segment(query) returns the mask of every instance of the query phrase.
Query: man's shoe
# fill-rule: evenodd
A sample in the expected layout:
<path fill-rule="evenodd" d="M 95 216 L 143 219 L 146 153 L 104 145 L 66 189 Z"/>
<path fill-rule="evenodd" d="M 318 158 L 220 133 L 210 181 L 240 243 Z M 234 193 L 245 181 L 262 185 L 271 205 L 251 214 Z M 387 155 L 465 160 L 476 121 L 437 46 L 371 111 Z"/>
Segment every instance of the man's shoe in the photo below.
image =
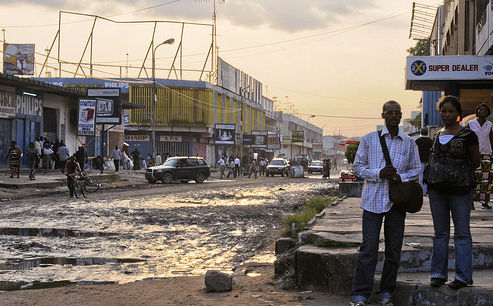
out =
<path fill-rule="evenodd" d="M 463 282 L 456 279 L 455 280 L 449 283 L 448 286 L 449 287 L 452 289 L 457 290 L 459 289 L 467 286 L 467 284 Z"/>
<path fill-rule="evenodd" d="M 350 302 L 350 306 L 366 306 L 366 303 L 364 302 Z"/>
<path fill-rule="evenodd" d="M 483 209 L 492 209 L 492 207 L 487 204 L 489 203 L 483 202 L 482 205 Z"/>
<path fill-rule="evenodd" d="M 430 285 L 434 287 L 438 287 L 442 285 L 446 282 L 446 280 L 442 278 L 431 278 L 430 283 Z"/>

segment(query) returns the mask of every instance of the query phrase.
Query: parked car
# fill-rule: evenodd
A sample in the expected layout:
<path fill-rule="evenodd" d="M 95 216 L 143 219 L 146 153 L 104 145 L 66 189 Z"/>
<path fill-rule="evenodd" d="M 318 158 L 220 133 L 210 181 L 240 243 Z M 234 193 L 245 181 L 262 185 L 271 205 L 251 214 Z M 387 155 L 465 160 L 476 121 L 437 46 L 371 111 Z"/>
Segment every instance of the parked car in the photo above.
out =
<path fill-rule="evenodd" d="M 308 171 L 309 175 L 310 174 L 314 172 L 318 172 L 322 173 L 323 169 L 323 162 L 318 160 L 313 160 L 308 167 L 307 171 Z"/>
<path fill-rule="evenodd" d="M 210 170 L 205 160 L 201 157 L 172 157 L 167 159 L 163 165 L 148 168 L 145 174 L 146 179 L 151 183 L 155 183 L 156 181 L 160 180 L 164 183 L 168 184 L 174 181 L 179 181 L 186 184 L 189 180 L 194 180 L 198 183 L 203 183 L 210 175 Z"/>
<path fill-rule="evenodd" d="M 280 158 L 275 158 L 267 165 L 266 170 L 266 176 L 274 176 L 274 174 L 279 174 L 282 176 L 288 176 L 289 174 L 289 166 L 288 162 L 284 159 Z"/>

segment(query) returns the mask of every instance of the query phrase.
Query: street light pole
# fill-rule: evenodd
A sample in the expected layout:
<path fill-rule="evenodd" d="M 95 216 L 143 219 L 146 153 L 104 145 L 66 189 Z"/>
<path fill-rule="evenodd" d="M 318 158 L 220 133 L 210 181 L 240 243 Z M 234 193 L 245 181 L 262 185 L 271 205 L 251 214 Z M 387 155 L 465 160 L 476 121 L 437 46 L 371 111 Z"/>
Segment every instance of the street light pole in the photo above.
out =
<path fill-rule="evenodd" d="M 308 130 L 309 121 L 310 119 L 315 117 L 315 115 L 313 114 L 307 118 L 306 125 L 306 135 L 303 136 L 307 136 L 308 134 L 309 128 Z M 304 137 L 304 140 L 305 142 L 305 138 L 308 138 L 306 137 Z M 308 153 L 308 148 L 307 151 Z M 302 143 L 304 144 L 304 142 Z"/>
<path fill-rule="evenodd" d="M 153 150 L 152 154 L 156 154 L 156 115 L 157 93 L 157 85 L 155 75 L 155 53 L 158 47 L 165 44 L 169 44 L 170 45 L 174 43 L 174 38 L 171 38 L 161 43 L 154 48 L 152 48 L 152 114 L 151 118 L 152 130 L 152 150 Z"/>

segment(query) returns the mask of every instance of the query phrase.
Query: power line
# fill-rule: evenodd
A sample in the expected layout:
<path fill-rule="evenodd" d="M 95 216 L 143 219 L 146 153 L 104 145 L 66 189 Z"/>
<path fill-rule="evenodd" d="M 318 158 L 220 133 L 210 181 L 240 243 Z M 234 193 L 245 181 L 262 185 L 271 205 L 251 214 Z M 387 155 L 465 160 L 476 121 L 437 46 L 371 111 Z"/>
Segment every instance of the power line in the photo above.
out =
<path fill-rule="evenodd" d="M 134 13 L 152 9 L 163 6 L 171 4 L 178 2 L 183 0 L 173 0 L 171 1 L 152 6 L 139 9 L 119 14 L 108 16 L 108 18 L 111 18 Z M 2 26 L 2 28 L 28 28 L 41 27 L 58 26 L 59 24 L 57 23 L 55 24 L 48 24 L 28 25 L 7 26 Z M 71 24 L 78 23 L 87 22 L 90 20 L 83 20 L 81 21 L 68 22 L 64 24 Z"/>

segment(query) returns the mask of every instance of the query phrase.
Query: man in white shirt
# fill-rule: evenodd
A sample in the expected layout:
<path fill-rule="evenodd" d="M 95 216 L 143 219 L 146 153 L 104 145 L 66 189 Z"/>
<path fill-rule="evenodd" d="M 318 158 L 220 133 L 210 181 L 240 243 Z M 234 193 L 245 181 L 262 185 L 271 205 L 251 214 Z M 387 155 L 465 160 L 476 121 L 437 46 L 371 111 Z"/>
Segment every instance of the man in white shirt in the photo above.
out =
<path fill-rule="evenodd" d="M 155 158 L 155 166 L 158 166 L 162 164 L 162 158 L 160 154 L 158 152 Z"/>
<path fill-rule="evenodd" d="M 234 160 L 235 167 L 234 170 L 234 178 L 235 178 L 240 175 L 240 160 L 238 156 L 236 156 Z"/>
<path fill-rule="evenodd" d="M 121 152 L 118 147 L 119 146 L 115 146 L 115 148 L 112 152 L 111 155 L 111 159 L 112 157 L 114 162 L 115 168 L 115 172 L 117 172 L 119 171 L 119 167 L 121 158 Z"/>
<path fill-rule="evenodd" d="M 220 168 L 220 179 L 223 179 L 225 170 L 225 167 L 226 165 L 224 160 L 223 157 L 220 157 L 219 162 L 218 160 L 218 164 Z"/>

